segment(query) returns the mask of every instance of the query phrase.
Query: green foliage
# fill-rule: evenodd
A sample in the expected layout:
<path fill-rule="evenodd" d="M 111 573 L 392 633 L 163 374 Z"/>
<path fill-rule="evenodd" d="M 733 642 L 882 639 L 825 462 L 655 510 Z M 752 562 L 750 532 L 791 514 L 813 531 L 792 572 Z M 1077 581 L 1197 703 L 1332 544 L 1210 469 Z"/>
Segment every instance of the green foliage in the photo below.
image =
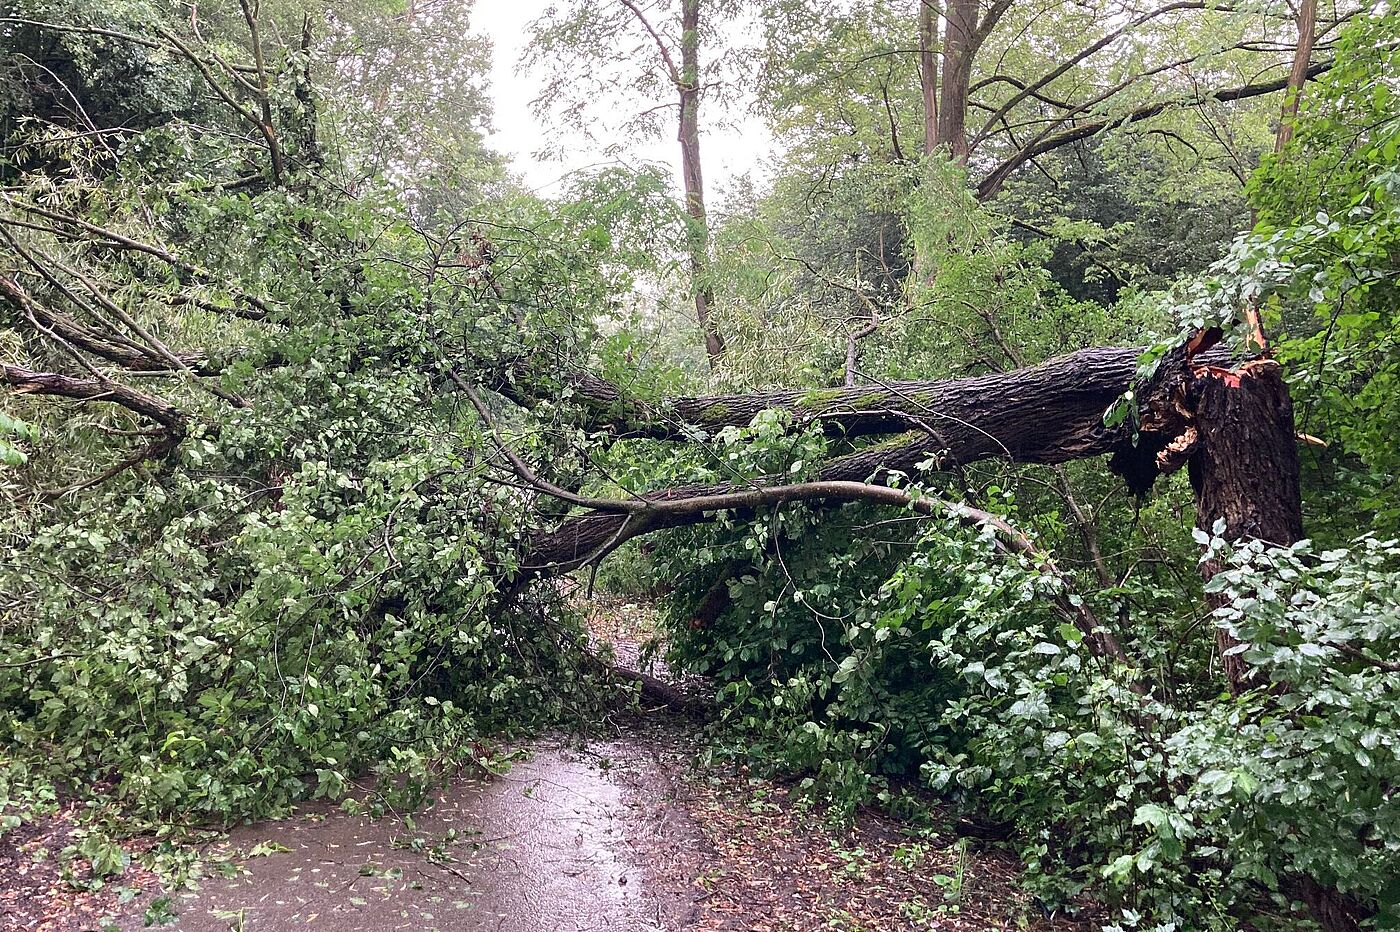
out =
<path fill-rule="evenodd" d="M 1393 890 L 1400 826 L 1387 796 L 1400 762 L 1395 712 L 1400 696 L 1400 674 L 1391 662 L 1400 636 L 1400 545 L 1364 538 L 1349 549 L 1316 553 L 1307 541 L 1284 551 L 1253 544 L 1233 553 L 1207 536 L 1207 555 L 1228 562 L 1211 587 L 1231 599 L 1208 620 L 1239 640 L 1258 687 L 1230 700 L 1190 672 L 1202 656 L 1180 650 L 1194 623 L 1148 610 L 1123 618 L 1153 694 L 1144 698 L 1089 652 L 1080 632 L 1050 611 L 1047 596 L 1060 585 L 1025 562 L 999 555 L 989 538 L 950 524 L 927 525 L 911 546 L 851 545 L 863 515 L 811 527 L 802 515 L 788 512 L 752 525 L 737 541 L 700 550 L 720 565 L 764 547 L 783 559 L 732 571 L 732 612 L 703 632 L 676 625 L 677 657 L 723 682 L 727 723 L 752 764 L 809 775 L 805 787 L 841 808 L 888 795 L 892 780 L 917 779 L 946 798 L 1013 824 L 1032 887 L 1050 903 L 1065 902 L 1088 888 L 1123 910 L 1115 928 L 1233 929 L 1246 913 L 1268 928 L 1296 928 L 1288 905 L 1303 874 L 1378 908 L 1383 921 L 1400 918 Z"/>
<path fill-rule="evenodd" d="M 1400 428 L 1400 289 L 1400 98 L 1388 80 L 1400 62 L 1396 43 L 1400 30 L 1393 12 L 1360 18 L 1343 31 L 1337 53 L 1339 64 L 1304 95 L 1298 129 L 1288 147 L 1265 165 L 1250 186 L 1261 219 L 1255 235 L 1265 241 L 1274 261 L 1295 271 L 1282 311 L 1279 355 L 1294 372 L 1299 428 L 1333 444 L 1327 452 L 1304 460 L 1328 505 L 1318 511 L 1324 515 L 1343 502 L 1376 515 L 1378 532 L 1388 534 L 1400 528 L 1400 500 L 1393 483 L 1379 478 L 1400 472 L 1400 451 L 1393 440 Z"/>
<path fill-rule="evenodd" d="M 705 377 L 668 322 L 689 298 L 677 265 L 694 233 L 660 172 L 611 170 L 580 177 L 553 203 L 509 189 L 483 143 L 485 43 L 468 36 L 470 5 L 267 3 L 266 90 L 248 80 L 255 41 L 234 4 L 201 7 L 201 33 L 152 4 L 28 3 L 21 12 L 68 27 L 3 26 L 3 274 L 79 322 L 174 348 L 191 367 L 137 373 L 53 336 L 18 303 L 0 321 L 6 362 L 132 385 L 179 406 L 190 426 L 174 450 L 144 457 L 150 423 L 121 405 L 15 395 L 0 413 L 0 833 L 54 804 L 56 784 L 112 794 L 122 812 L 167 821 L 227 821 L 278 812 L 303 797 L 341 798 L 364 773 L 380 775 L 378 807 L 419 805 L 445 770 L 499 763 L 483 741 L 589 717 L 604 697 L 585 667 L 586 634 L 552 588 L 515 585 L 528 539 L 566 512 L 500 469 L 504 441 L 558 486 L 609 495 L 679 484 L 811 479 L 829 457 L 875 446 L 774 411 L 685 444 L 616 439 L 582 428 L 574 375 L 593 370 L 646 403 L 700 384 L 739 390 L 784 383 L 823 401 L 849 376 L 858 385 L 1004 371 L 1091 344 L 1159 342 L 1144 371 L 1183 335 L 1261 310 L 1298 398 L 1299 426 L 1333 443 L 1306 464 L 1308 518 L 1321 542 L 1279 550 L 1188 537 L 1190 490 L 1182 476 L 1148 502 L 1130 502 L 1096 463 L 1039 470 L 990 463 L 896 480 L 913 494 L 962 499 L 1008 516 L 1066 570 L 997 547 L 990 531 L 866 505 L 735 513 L 628 548 L 600 582 L 642 593 L 676 579 L 669 609 L 673 659 L 718 686 L 720 749 L 798 777 L 841 816 L 870 801 L 917 810 L 913 788 L 1009 824 L 1035 892 L 1055 907 L 1093 897 L 1111 907 L 1110 930 L 1299 928 L 1299 883 L 1316 881 L 1397 924 L 1400 580 L 1397 387 L 1396 17 L 1357 15 L 1336 40 L 1337 65 L 1307 91 L 1293 140 L 1250 181 L 1259 226 L 1230 243 L 1242 200 L 1226 182 L 1270 142 L 1264 111 L 1211 107 L 1056 154 L 991 208 L 968 191 L 967 168 L 921 155 L 909 4 L 816 10 L 799 1 L 764 4 L 763 108 L 788 143 L 771 189 L 744 191 L 715 227 L 708 275 L 729 356 Z M 582 1 L 537 23 L 531 60 L 548 65 L 558 105 L 577 118 L 609 83 L 646 100 L 674 96 L 674 82 L 634 14 Z M 1004 75 L 1038 76 L 1124 11 L 1092 3 L 1061 14 L 1050 31 L 1014 6 L 987 45 Z M 1109 86 L 1174 54 L 1229 71 L 1251 26 L 1211 9 L 1200 32 L 1156 24 L 1102 60 Z M 1083 605 L 1122 639 L 1133 666 L 1107 663 L 1056 605 Z M 73 850 L 101 879 L 126 866 L 108 823 L 86 825 Z M 742 57 L 713 55 L 739 5 L 723 3 L 702 21 L 708 96 Z M 1223 695 L 1213 666 L 1217 631 L 1253 673 L 1239 696 Z M 1121 112 L 1163 89 L 1130 81 L 1092 116 Z M 452 390 L 461 380 L 481 386 L 492 428 Z M 1072 72 L 1041 89 L 1069 99 L 1088 87 Z M 1201 592 L 1199 551 L 1226 566 Z M 654 130 L 654 110 L 620 116 L 632 131 Z M 984 100 L 1010 100 L 1016 81 L 994 79 Z M 713 618 L 690 617 L 715 592 L 727 606 Z M 287 165 L 274 170 L 263 105 Z M 1134 416 L 1131 397 L 1104 414 L 1112 425 Z M 166 32 L 196 44 L 196 55 L 173 54 Z M 1005 154 L 994 132 L 973 163 Z M 33 64 L 42 46 L 60 63 L 51 75 Z M 951 908 L 961 895 L 961 867 L 946 879 Z M 1010 117 L 1038 119 L 1028 99 Z"/>
<path fill-rule="evenodd" d="M 38 431 L 34 426 L 0 412 L 0 466 L 22 466 L 27 460 L 27 456 L 21 448 L 13 445 L 17 441 L 38 440 Z"/>
<path fill-rule="evenodd" d="M 1185 335 L 1220 325 L 1243 351 L 1246 311 L 1258 308 L 1295 391 L 1300 430 L 1323 433 L 1333 448 L 1305 464 L 1305 507 L 1323 545 L 1272 551 L 1251 542 L 1232 553 L 1208 534 L 1198 542 L 1227 566 L 1204 594 L 1193 570 L 1185 482 L 1174 481 L 1138 510 L 1115 504 L 1112 487 L 1086 470 L 1065 471 L 1055 485 L 997 466 L 974 467 L 951 489 L 926 476 L 929 492 L 990 502 L 1048 546 L 1090 567 L 1089 539 L 1105 567 L 1075 574 L 1091 610 L 1125 641 L 1134 669 L 1106 666 L 1049 602 L 1062 583 L 960 526 L 897 519 L 859 506 L 821 515 L 798 507 L 669 535 L 655 553 L 659 571 L 685 580 L 672 599 L 673 659 L 716 680 L 724 707 L 716 744 L 752 765 L 802 777 L 805 789 L 844 814 L 871 800 L 896 805 L 910 780 L 965 808 L 1010 824 L 1032 888 L 1049 904 L 1070 905 L 1085 892 L 1115 909 L 1108 929 L 1288 929 L 1308 926 L 1302 887 L 1314 882 L 1348 897 L 1382 929 L 1398 923 L 1394 786 L 1400 726 L 1395 720 L 1400 549 L 1361 534 L 1374 524 L 1381 539 L 1394 528 L 1394 295 L 1396 243 L 1394 101 L 1382 76 L 1394 71 L 1394 16 L 1359 18 L 1343 32 L 1339 71 L 1308 89 L 1294 141 L 1250 182 L 1260 226 L 1231 243 L 1225 232 L 1241 201 L 1174 165 L 1120 175 L 1080 153 L 1089 188 L 1065 187 L 1026 205 L 1036 236 L 1009 236 L 1003 220 L 974 203 L 953 166 L 844 165 L 814 186 L 801 173 L 717 236 L 734 271 L 735 345 L 761 356 L 761 371 L 725 373 L 739 385 L 781 380 L 825 391 L 849 330 L 876 305 L 885 322 L 860 348 L 861 372 L 884 378 L 928 377 L 1012 366 L 1097 342 L 1164 340 L 1143 361 L 1144 374 Z M 745 476 L 780 473 L 799 456 L 758 424 L 731 437 L 723 455 Z M 1253 687 L 1232 698 L 1216 679 L 1212 629 L 1238 641 Z M 874 230 L 897 228 L 901 274 L 881 282 Z M 794 221 L 818 191 L 835 224 L 810 235 Z M 690 614 L 717 587 L 729 606 L 702 626 Z M 1179 229 L 1132 222 L 1155 211 L 1196 218 Z M 1121 280 L 1090 288 L 1094 261 Z M 687 481 L 720 478 L 692 459 Z M 1066 243 L 1080 250 L 1077 270 L 1064 268 Z M 1148 159 L 1143 139 L 1118 159 Z M 1106 413 L 1124 421 L 1137 409 L 1130 401 Z M 1034 184 L 1000 202 L 1012 209 Z M 1206 595 L 1219 610 L 1192 613 Z M 638 476 L 678 478 L 665 467 Z"/>
<path fill-rule="evenodd" d="M 23 438 L 30 459 L 7 454 L 0 545 L 0 745 L 7 760 L 43 778 L 114 795 L 127 815 L 227 822 L 281 811 L 299 798 L 345 796 L 353 780 L 374 771 L 395 807 L 421 804 L 433 779 L 459 765 L 486 762 L 483 737 L 529 731 L 588 716 L 605 695 L 582 667 L 583 629 L 552 592 L 521 592 L 511 581 L 524 542 L 541 519 L 530 497 L 489 475 L 495 444 L 447 389 L 449 367 L 497 384 L 558 375 L 574 357 L 588 358 L 661 241 L 676 234 L 674 207 L 651 177 L 612 172 L 581 182 L 575 194 L 553 204 L 503 190 L 461 215 L 463 189 L 442 198 L 441 179 L 384 140 L 368 142 L 343 123 L 344 110 L 309 112 L 299 94 L 302 49 L 279 45 L 274 113 L 290 156 L 284 183 L 242 184 L 246 164 L 265 165 L 270 152 L 244 132 L 210 133 L 196 119 L 240 127 L 235 113 L 165 113 L 163 123 L 130 131 L 115 155 L 91 137 L 64 151 L 62 160 L 18 163 L 19 182 L 7 190 L 3 274 L 93 327 L 103 320 L 79 294 L 104 295 L 133 325 L 208 366 L 218 377 L 132 380 L 188 413 L 189 434 L 171 455 L 121 468 L 150 424 L 118 405 L 53 406 L 32 395 L 16 396 L 2 424 L 6 451 Z M 543 460 L 542 474 L 566 481 L 580 466 L 567 398 L 523 415 L 520 449 Z M 7 303 L 0 336 L 9 363 L 90 374 Z M 178 256 L 109 249 L 41 225 L 7 224 L 40 198 L 47 208 Z M 226 62 L 248 55 L 242 20 L 203 10 Z M 352 199 L 318 172 L 357 169 L 363 154 L 391 158 Z M 64 127 L 39 117 L 6 137 L 28 146 Z M 459 140 L 455 167 L 490 172 L 492 163 Z M 269 309 L 266 322 L 236 319 L 226 310 L 246 306 L 245 293 Z M 133 13 L 127 27 L 158 37 L 159 18 Z M 114 474 L 93 489 L 63 494 L 111 466 Z M 355 94 L 337 83 L 338 108 L 356 106 Z M 365 36 L 393 24 L 353 20 Z M 303 133 L 308 114 L 325 120 L 317 133 Z M 183 74 L 191 64 L 176 57 L 162 66 Z"/>
<path fill-rule="evenodd" d="M 437 248 L 405 226 L 346 209 L 332 214 L 295 203 L 260 214 L 268 243 L 300 231 L 299 255 L 319 260 L 318 284 L 285 305 L 293 326 L 277 331 L 224 376 L 224 386 L 251 402 L 212 421 L 212 399 L 193 403 L 209 413 L 174 461 L 145 476 L 129 474 L 58 509 L 14 509 L 3 520 L 0 698 L 8 751 L 71 779 L 108 774 L 131 811 L 229 819 L 274 812 L 310 794 L 339 797 L 366 767 L 406 777 L 404 802 L 412 802 L 435 771 L 473 759 L 479 735 L 544 727 L 594 707 L 591 683 L 574 672 L 584 640 L 576 622 L 551 602 L 519 601 L 505 611 L 501 587 L 533 519 L 520 494 L 483 478 L 488 451 L 478 425 L 442 398 L 434 373 L 446 353 L 466 344 L 501 360 L 532 352 L 522 320 L 555 352 L 567 352 L 563 328 L 593 323 L 554 316 L 611 295 L 616 268 L 606 224 L 596 213 L 562 211 L 503 247 L 516 254 L 522 295 L 551 287 L 560 304 L 516 304 L 454 272 L 427 283 L 397 264 L 360 264 L 357 237 L 369 232 L 412 262 Z M 212 220 L 212 230 L 232 223 L 252 238 L 254 202 L 234 202 Z M 34 479 L 92 467 L 61 457 L 29 464 Z M 69 443 L 92 444 L 98 434 L 72 421 L 55 425 Z M 571 458 L 560 450 L 554 468 L 568 470 Z"/>

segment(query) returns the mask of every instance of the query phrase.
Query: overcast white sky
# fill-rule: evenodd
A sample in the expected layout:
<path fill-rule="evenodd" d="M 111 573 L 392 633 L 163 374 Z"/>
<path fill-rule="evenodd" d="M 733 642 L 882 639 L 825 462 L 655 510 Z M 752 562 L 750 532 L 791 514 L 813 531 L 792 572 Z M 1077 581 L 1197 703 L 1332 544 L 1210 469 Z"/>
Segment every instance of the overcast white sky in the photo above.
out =
<path fill-rule="evenodd" d="M 526 40 L 526 25 L 548 8 L 552 0 L 476 0 L 473 30 L 490 38 L 495 46 L 491 79 L 495 103 L 494 128 L 489 144 L 510 158 L 515 170 L 534 190 L 546 195 L 567 173 L 599 164 L 604 160 L 599 144 L 562 129 L 542 125 L 530 111 L 530 102 L 540 94 L 540 80 L 516 71 Z M 702 160 L 708 192 L 717 198 L 733 179 L 756 168 L 772 146 L 769 135 L 759 120 L 745 120 L 736 128 L 705 132 L 702 109 Z M 670 165 L 679 185 L 679 148 L 672 135 L 660 140 L 634 140 L 624 148 L 630 160 L 649 161 Z M 541 160 L 533 155 L 548 143 L 562 141 L 567 155 L 565 161 Z M 616 105 L 624 108 L 633 104 L 619 95 Z M 601 140 L 603 144 L 625 140 Z"/>

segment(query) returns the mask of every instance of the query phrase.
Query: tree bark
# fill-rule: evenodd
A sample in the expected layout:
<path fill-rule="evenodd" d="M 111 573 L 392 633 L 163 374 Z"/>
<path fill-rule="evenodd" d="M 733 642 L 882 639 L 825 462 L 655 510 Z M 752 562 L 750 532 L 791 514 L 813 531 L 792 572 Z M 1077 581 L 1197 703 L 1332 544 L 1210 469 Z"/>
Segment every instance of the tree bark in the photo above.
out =
<path fill-rule="evenodd" d="M 0 275 L 0 296 L 29 321 L 31 327 L 41 335 L 86 351 L 104 360 L 135 372 L 171 372 L 186 368 L 198 375 L 210 374 L 212 370 L 205 356 L 194 354 L 181 354 L 172 358 L 132 340 L 117 332 L 99 332 L 65 315 L 52 310 L 18 286 L 14 279 Z"/>
<path fill-rule="evenodd" d="M 1198 527 L 1208 533 L 1218 533 L 1230 542 L 1258 539 L 1277 546 L 1288 546 L 1303 538 L 1298 455 L 1291 400 L 1278 365 L 1269 359 L 1248 363 L 1235 372 L 1201 366 L 1188 387 L 1198 437 L 1188 466 L 1196 501 Z M 1248 669 L 1239 655 L 1225 655 L 1236 643 L 1224 630 L 1216 629 L 1225 675 L 1232 691 L 1238 692 L 1248 686 Z M 1203 576 L 1208 580 L 1223 568 L 1214 560 L 1202 565 Z M 1211 596 L 1212 608 L 1223 604 L 1218 596 Z"/>
<path fill-rule="evenodd" d="M 4 385 L 17 394 L 33 394 L 57 396 L 83 401 L 100 401 L 114 403 L 156 422 L 164 430 L 167 440 L 161 447 L 161 452 L 172 451 L 187 434 L 189 423 L 186 414 L 162 398 L 146 394 L 105 378 L 78 378 L 57 373 L 32 371 L 17 365 L 0 363 L 0 385 Z"/>
<path fill-rule="evenodd" d="M 949 0 L 946 11 L 946 27 L 943 49 L 941 96 L 937 116 L 937 145 L 946 147 L 951 159 L 958 163 L 966 163 L 969 153 L 966 129 L 966 116 L 973 60 L 976 50 L 977 19 L 979 10 L 978 0 Z"/>
<path fill-rule="evenodd" d="M 1292 136 L 1303 90 L 1307 79 L 1316 35 L 1316 0 L 1301 0 L 1296 19 L 1298 36 L 1294 57 L 1288 80 L 1286 96 L 1282 109 L 1280 123 L 1276 138 L 1275 152 L 1281 152 Z"/>
<path fill-rule="evenodd" d="M 1298 456 L 1291 399 L 1277 362 L 1263 358 L 1231 371 L 1205 366 L 1196 369 L 1188 391 L 1198 435 L 1188 468 L 1197 503 L 1197 527 L 1235 543 L 1253 539 L 1277 546 L 1288 546 L 1304 538 Z M 1284 880 L 1289 893 L 1305 903 L 1324 932 L 1359 932 L 1360 905 L 1308 875 L 1295 875 Z M 1216 628 L 1216 640 L 1224 673 L 1233 694 L 1251 687 L 1251 671 L 1240 655 L 1227 653 L 1239 643 L 1225 630 Z M 1218 561 L 1210 560 L 1202 564 L 1202 574 L 1207 581 L 1224 568 Z M 1212 609 L 1225 604 L 1222 596 L 1209 596 Z"/>
<path fill-rule="evenodd" d="M 936 436 L 951 465 L 999 455 L 1019 462 L 1060 463 L 1113 451 L 1126 434 L 1105 429 L 1101 420 L 1106 409 L 1133 383 L 1141 347 L 1088 348 L 1023 369 L 950 380 L 885 382 L 873 386 L 807 390 L 777 390 L 740 395 L 677 397 L 650 404 L 637 400 L 611 383 L 581 372 L 566 378 L 573 398 L 593 409 L 585 426 L 621 437 L 687 441 L 730 427 L 746 427 L 758 413 L 768 410 L 790 411 L 797 427 L 819 423 L 829 434 L 852 438 L 915 431 L 925 439 Z M 527 407 L 531 402 L 529 385 L 497 383 L 496 389 Z M 1226 364 L 1228 355 L 1213 350 L 1200 360 Z M 540 393 L 557 395 L 558 386 L 541 383 Z"/>
<path fill-rule="evenodd" d="M 1284 885 L 1287 892 L 1307 905 L 1324 932 L 1361 932 L 1356 916 L 1365 911 L 1350 899 L 1306 876 L 1295 876 L 1285 880 Z"/>
<path fill-rule="evenodd" d="M 938 13 L 933 0 L 921 0 L 918 23 L 919 39 L 920 82 L 923 104 L 924 154 L 929 156 L 936 150 L 938 143 L 938 68 L 935 52 L 939 36 Z"/>
<path fill-rule="evenodd" d="M 699 108 L 701 95 L 699 53 L 700 0 L 682 0 L 682 34 L 681 41 L 679 139 L 681 150 L 686 209 L 689 216 L 688 247 L 697 322 L 703 334 L 708 361 L 712 369 L 717 367 L 724 353 L 725 343 L 712 317 L 713 289 L 708 280 L 708 230 L 700 149 Z"/>

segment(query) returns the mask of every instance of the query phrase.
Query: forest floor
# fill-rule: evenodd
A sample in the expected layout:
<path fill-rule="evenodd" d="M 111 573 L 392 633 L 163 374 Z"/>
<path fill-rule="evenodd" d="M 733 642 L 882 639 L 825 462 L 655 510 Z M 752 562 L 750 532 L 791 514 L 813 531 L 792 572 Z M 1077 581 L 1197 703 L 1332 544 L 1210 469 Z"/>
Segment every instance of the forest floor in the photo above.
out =
<path fill-rule="evenodd" d="M 372 819 L 326 804 L 308 804 L 289 819 L 239 827 L 201 852 L 211 874 L 196 890 L 162 892 L 155 875 L 132 864 L 118 881 L 96 891 L 78 891 L 68 878 L 84 876 L 84 863 L 55 858 L 76 823 L 72 811 L 59 811 L 0 839 L 0 931 L 59 932 L 108 928 L 135 930 L 153 921 L 191 932 L 323 929 L 344 932 L 411 930 L 493 930 L 499 932 L 694 930 L 701 932 L 806 932 L 810 930 L 944 930 L 948 932 L 1084 928 L 1044 917 L 1015 884 L 1020 865 L 1004 851 L 947 833 L 919 830 L 873 811 L 862 812 L 853 827 L 835 826 L 785 786 L 725 765 L 697 768 L 695 725 L 662 710 L 643 710 L 608 719 L 600 736 L 555 738 L 531 743 L 505 776 L 456 779 L 414 816 Z M 649 624 L 645 606 L 605 600 L 592 619 L 596 638 L 618 641 L 619 660 L 636 660 L 636 632 Z M 129 844 L 135 855 L 152 845 L 138 838 Z"/>

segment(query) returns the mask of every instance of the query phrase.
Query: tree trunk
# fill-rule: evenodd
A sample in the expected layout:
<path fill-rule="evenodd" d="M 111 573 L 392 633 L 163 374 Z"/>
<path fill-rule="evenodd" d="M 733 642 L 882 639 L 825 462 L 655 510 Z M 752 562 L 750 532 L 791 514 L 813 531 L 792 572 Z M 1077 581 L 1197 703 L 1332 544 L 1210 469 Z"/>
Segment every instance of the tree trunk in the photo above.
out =
<path fill-rule="evenodd" d="M 610 382 L 581 372 L 566 378 L 572 399 L 593 409 L 586 426 L 619 437 L 685 441 L 732 426 L 746 427 L 758 413 L 772 409 L 790 412 L 796 425 L 819 423 L 831 434 L 851 438 L 914 431 L 937 438 L 941 447 L 962 462 L 999 455 L 1025 462 L 1062 462 L 1113 451 L 1123 434 L 1103 428 L 1102 414 L 1133 383 L 1141 347 L 1106 347 L 1081 350 L 1023 369 L 948 380 L 882 382 L 873 386 L 804 390 L 774 390 L 741 395 L 683 396 L 650 403 L 635 399 Z M 555 398 L 560 389 L 557 381 L 543 379 L 532 389 L 528 373 L 517 372 L 514 384 L 500 379 L 491 386 L 524 406 L 532 405 L 532 396 Z M 1225 365 L 1229 356 L 1213 350 L 1197 359 Z M 1143 447 L 1149 453 L 1155 431 L 1146 429 Z"/>
<path fill-rule="evenodd" d="M 938 41 L 938 15 L 933 0 L 921 0 L 918 25 L 919 31 L 920 81 L 923 103 L 924 155 L 930 155 L 936 150 L 938 143 L 938 71 L 935 51 Z"/>
<path fill-rule="evenodd" d="M 1233 542 L 1255 539 L 1277 546 L 1289 546 L 1303 538 L 1298 452 L 1290 394 L 1277 363 L 1263 358 L 1231 372 L 1207 366 L 1198 368 L 1187 392 L 1198 436 L 1188 467 L 1196 499 L 1197 527 Z M 1359 906 L 1332 887 L 1323 885 L 1307 874 L 1283 878 L 1286 890 L 1307 905 L 1324 932 L 1359 932 Z M 1230 690 L 1235 693 L 1249 688 L 1251 671 L 1238 654 L 1226 655 L 1238 642 L 1218 627 L 1215 636 Z M 1201 573 L 1208 580 L 1224 568 L 1215 560 L 1204 562 Z M 1209 598 L 1213 609 L 1225 601 L 1218 594 Z"/>
<path fill-rule="evenodd" d="M 1188 466 L 1197 506 L 1197 527 L 1210 534 L 1220 525 L 1220 535 L 1230 542 L 1257 539 L 1279 546 L 1289 546 L 1303 537 L 1297 444 L 1290 395 L 1277 364 L 1267 359 L 1247 364 L 1235 373 L 1202 366 L 1188 388 L 1198 438 Z M 1225 631 L 1216 629 L 1225 675 L 1233 692 L 1247 687 L 1249 671 L 1239 655 L 1224 656 L 1235 643 Z M 1213 560 L 1201 566 L 1207 581 L 1223 568 Z M 1218 597 L 1212 597 L 1212 608 L 1221 604 Z"/>
<path fill-rule="evenodd" d="M 691 221 L 688 236 L 688 248 L 697 321 L 704 337 L 708 359 L 712 369 L 717 366 L 725 350 L 725 343 L 712 318 L 713 290 L 708 280 L 708 231 L 700 150 L 699 122 L 700 86 L 699 45 L 700 0 L 682 0 L 681 70 L 679 130 L 686 209 Z"/>
<path fill-rule="evenodd" d="M 1276 139 L 1275 151 L 1280 152 L 1291 139 L 1303 89 L 1307 79 L 1316 35 L 1316 0 L 1301 0 L 1296 19 L 1298 36 L 1279 127 Z"/>
<path fill-rule="evenodd" d="M 1354 903 L 1331 888 L 1323 886 L 1310 877 L 1299 876 L 1286 879 L 1284 885 L 1287 892 L 1307 905 L 1324 932 L 1360 932 L 1360 926 L 1355 916 L 1363 911 Z"/>
<path fill-rule="evenodd" d="M 824 462 L 811 485 L 835 483 L 881 485 L 898 476 L 909 476 L 989 458 L 1003 458 L 1013 462 L 1052 464 L 1114 452 L 1109 468 L 1125 478 L 1134 491 L 1144 492 L 1160 470 L 1158 452 L 1171 447 L 1190 426 L 1165 399 L 1188 377 L 1181 358 L 1163 366 L 1156 381 L 1142 389 L 1141 397 L 1158 413 L 1142 419 L 1136 445 L 1126 425 L 1106 428 L 1103 413 L 1133 382 L 1139 350 L 1087 350 L 1023 370 L 946 382 L 902 383 L 874 391 L 835 389 L 815 394 L 817 415 L 842 427 L 846 437 L 907 431 L 882 443 L 866 446 Z M 612 543 L 665 527 L 675 527 L 707 520 L 702 512 L 639 515 L 594 510 L 533 536 L 521 571 L 526 577 L 572 570 Z M 724 424 L 746 424 L 757 411 L 787 406 L 797 412 L 812 394 L 771 393 L 737 397 L 724 404 L 717 399 L 678 400 L 670 406 L 669 428 L 677 439 L 696 436 L 694 416 L 711 432 Z M 651 502 L 691 502 L 720 495 L 755 494 L 746 507 L 760 507 L 783 476 L 737 484 L 687 486 L 642 493 L 641 498 Z"/>
<path fill-rule="evenodd" d="M 944 38 L 941 95 L 937 118 L 937 144 L 946 147 L 952 160 L 959 163 L 966 163 L 969 153 L 966 125 L 966 117 L 973 60 L 976 49 L 977 20 L 979 9 L 978 0 L 949 0 L 946 13 L 947 24 Z"/>

